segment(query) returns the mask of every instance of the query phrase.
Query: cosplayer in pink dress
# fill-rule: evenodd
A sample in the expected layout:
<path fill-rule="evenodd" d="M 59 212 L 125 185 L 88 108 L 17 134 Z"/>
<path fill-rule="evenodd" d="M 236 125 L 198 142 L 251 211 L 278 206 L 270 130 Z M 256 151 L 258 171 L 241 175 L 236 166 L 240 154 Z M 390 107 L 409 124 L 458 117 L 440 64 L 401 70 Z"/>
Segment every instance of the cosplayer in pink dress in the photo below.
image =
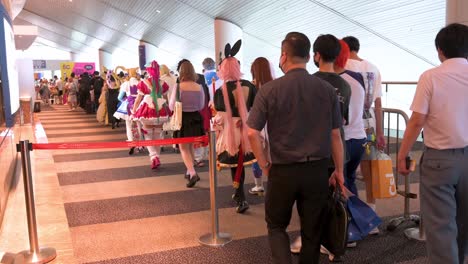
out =
<path fill-rule="evenodd" d="M 133 120 L 141 122 L 143 129 L 143 133 L 145 140 L 155 140 L 160 139 L 162 126 L 169 118 L 171 112 L 170 112 L 166 98 L 166 94 L 169 88 L 167 84 L 159 79 L 159 66 L 157 62 L 153 61 L 150 67 L 145 68 L 150 76 L 147 80 L 142 80 L 138 85 L 138 96 L 133 109 L 134 109 Z M 151 162 L 151 169 L 157 169 L 160 165 L 159 152 L 160 148 L 159 146 L 148 146 L 148 149 Z"/>

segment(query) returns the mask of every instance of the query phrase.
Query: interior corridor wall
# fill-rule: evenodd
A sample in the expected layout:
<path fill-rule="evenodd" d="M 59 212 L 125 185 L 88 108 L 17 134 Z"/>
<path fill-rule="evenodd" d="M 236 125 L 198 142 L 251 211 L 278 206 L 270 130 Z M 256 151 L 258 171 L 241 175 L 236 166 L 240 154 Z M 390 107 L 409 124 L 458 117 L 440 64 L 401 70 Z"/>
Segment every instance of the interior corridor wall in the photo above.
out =
<path fill-rule="evenodd" d="M 5 21 L 11 25 L 11 21 L 8 12 L 2 3 L 0 3 L 0 77 L 1 81 L 0 85 L 2 96 L 0 96 L 3 99 L 0 103 L 0 107 L 5 107 L 6 122 L 0 122 L 0 227 L 2 222 L 10 191 L 12 187 L 12 183 L 16 182 L 17 177 L 14 176 L 17 169 L 18 155 L 16 151 L 16 144 L 20 137 L 20 131 L 19 126 L 16 121 L 15 115 L 11 113 L 11 107 L 9 85 L 8 79 L 6 54 L 4 25 Z M 19 98 L 17 98 L 18 103 L 19 105 Z"/>

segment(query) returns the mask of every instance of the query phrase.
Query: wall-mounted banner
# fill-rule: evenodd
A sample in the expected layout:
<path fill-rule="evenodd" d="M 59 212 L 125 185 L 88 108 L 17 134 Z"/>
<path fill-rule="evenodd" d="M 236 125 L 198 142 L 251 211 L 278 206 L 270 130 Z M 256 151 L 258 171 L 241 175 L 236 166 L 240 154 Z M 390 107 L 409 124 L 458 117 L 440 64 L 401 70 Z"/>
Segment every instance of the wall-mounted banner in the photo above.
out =
<path fill-rule="evenodd" d="M 45 69 L 47 68 L 46 61 L 47 60 L 33 60 L 33 68 L 36 69 Z"/>
<path fill-rule="evenodd" d="M 90 63 L 80 62 L 63 62 L 65 63 L 60 63 L 60 69 L 62 74 L 62 78 L 69 77 L 72 72 L 74 72 L 77 77 L 85 72 L 87 72 L 91 75 L 94 73 L 95 69 L 95 64 L 94 62 Z"/>

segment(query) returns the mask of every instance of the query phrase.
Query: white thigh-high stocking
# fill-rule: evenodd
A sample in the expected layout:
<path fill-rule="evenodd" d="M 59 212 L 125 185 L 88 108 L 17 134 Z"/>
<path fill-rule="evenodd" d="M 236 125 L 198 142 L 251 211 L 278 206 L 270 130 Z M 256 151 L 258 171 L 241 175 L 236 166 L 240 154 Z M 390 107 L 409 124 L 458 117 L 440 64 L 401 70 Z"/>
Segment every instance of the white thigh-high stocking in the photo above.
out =
<path fill-rule="evenodd" d="M 145 140 L 156 140 L 160 139 L 161 129 L 159 128 L 148 128 L 143 130 L 145 130 L 145 132 L 144 136 Z M 148 146 L 147 148 L 149 152 L 150 161 L 157 157 L 159 158 L 160 148 L 160 146 Z"/>
<path fill-rule="evenodd" d="M 125 119 L 126 125 L 126 130 L 127 140 L 129 141 L 133 141 L 134 139 L 133 140 L 132 125 L 133 121 L 128 119 L 126 121 Z M 138 121 L 137 123 L 139 123 Z"/>

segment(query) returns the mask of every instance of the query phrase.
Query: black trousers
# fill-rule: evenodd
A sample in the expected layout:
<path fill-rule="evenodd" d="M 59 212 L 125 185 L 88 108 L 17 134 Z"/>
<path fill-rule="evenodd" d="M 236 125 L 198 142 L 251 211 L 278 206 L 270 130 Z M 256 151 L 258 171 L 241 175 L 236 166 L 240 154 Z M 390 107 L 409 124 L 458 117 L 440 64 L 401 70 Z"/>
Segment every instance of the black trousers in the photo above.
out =
<path fill-rule="evenodd" d="M 241 178 L 240 176 L 239 184 L 239 188 L 235 189 L 234 198 L 235 201 L 237 202 L 241 202 L 246 200 L 245 198 L 244 187 L 245 173 L 245 169 L 246 168 L 242 167 Z M 235 168 L 231 168 L 231 173 L 232 181 L 234 181 L 237 168 L 236 166 Z"/>
<path fill-rule="evenodd" d="M 300 254 L 300 264 L 312 264 L 319 263 L 320 249 L 320 242 L 322 234 L 322 228 L 325 217 L 328 193 L 328 168 L 329 162 L 327 158 L 322 160 L 309 162 L 284 165 L 273 165 L 269 173 L 265 203 L 266 219 L 268 230 L 269 242 L 273 257 L 273 263 L 278 264 L 288 264 L 292 263 L 289 237 L 286 230 L 291 218 L 293 205 L 296 201 L 301 224 L 302 248 Z"/>

